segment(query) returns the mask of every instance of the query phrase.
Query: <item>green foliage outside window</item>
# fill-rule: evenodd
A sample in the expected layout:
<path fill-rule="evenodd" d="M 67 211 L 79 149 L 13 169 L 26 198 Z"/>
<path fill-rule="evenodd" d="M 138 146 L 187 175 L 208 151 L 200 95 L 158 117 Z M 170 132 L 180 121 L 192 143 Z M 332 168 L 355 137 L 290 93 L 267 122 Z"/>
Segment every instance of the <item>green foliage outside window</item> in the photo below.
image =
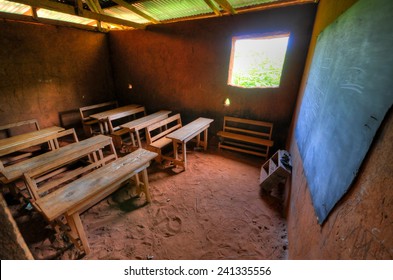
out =
<path fill-rule="evenodd" d="M 250 88 L 278 87 L 280 84 L 281 76 L 289 36 L 273 38 L 266 39 L 262 38 L 238 40 L 235 43 L 233 62 L 230 84 L 241 87 Z"/>

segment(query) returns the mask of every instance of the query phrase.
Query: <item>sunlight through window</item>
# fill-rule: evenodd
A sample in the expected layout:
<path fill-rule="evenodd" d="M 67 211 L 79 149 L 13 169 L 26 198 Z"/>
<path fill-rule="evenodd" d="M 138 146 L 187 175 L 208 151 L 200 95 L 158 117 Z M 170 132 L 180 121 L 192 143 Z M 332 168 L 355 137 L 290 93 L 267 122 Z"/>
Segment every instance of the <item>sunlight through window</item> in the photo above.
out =
<path fill-rule="evenodd" d="M 232 41 L 232 49 L 229 73 L 228 84 L 234 86 L 249 88 L 256 88 L 279 87 L 280 83 L 283 66 L 289 38 L 289 34 L 282 34 L 277 36 L 255 37 L 234 37 Z"/>

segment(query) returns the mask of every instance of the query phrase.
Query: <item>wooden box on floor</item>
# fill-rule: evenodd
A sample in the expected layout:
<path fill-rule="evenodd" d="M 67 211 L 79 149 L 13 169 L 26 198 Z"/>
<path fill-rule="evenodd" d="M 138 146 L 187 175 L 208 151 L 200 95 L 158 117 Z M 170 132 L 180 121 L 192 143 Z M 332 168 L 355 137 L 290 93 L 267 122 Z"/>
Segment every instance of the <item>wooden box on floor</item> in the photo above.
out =
<path fill-rule="evenodd" d="M 260 186 L 265 190 L 270 191 L 273 187 L 278 185 L 280 183 L 284 183 L 286 179 L 291 173 L 291 163 L 290 156 L 288 152 L 284 150 L 278 150 L 273 156 L 262 165 L 260 173 Z"/>

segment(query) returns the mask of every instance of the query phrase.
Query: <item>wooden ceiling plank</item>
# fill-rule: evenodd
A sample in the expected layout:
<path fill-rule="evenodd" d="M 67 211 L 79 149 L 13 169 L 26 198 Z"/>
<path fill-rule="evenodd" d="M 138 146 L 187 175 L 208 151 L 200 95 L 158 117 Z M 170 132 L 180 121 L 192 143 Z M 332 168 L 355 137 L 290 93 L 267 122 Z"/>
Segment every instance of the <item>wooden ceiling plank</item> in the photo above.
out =
<path fill-rule="evenodd" d="M 206 4 L 210 7 L 217 16 L 222 16 L 222 14 L 218 8 L 213 4 L 212 0 L 204 0 Z"/>
<path fill-rule="evenodd" d="M 158 24 L 159 22 L 159 21 L 152 17 L 144 13 L 130 4 L 123 0 L 113 0 L 111 1 L 131 11 L 145 19 L 148 20 L 153 23 Z"/>
<path fill-rule="evenodd" d="M 14 2 L 23 4 L 28 5 L 32 7 L 38 8 L 42 8 L 54 11 L 72 15 L 80 16 L 75 12 L 75 8 L 76 7 L 60 3 L 44 0 L 9 0 L 10 2 Z M 114 24 L 121 25 L 138 29 L 144 29 L 145 27 L 144 25 L 140 24 L 130 21 L 110 16 L 93 12 L 87 10 L 83 10 L 83 17 L 96 20 Z"/>

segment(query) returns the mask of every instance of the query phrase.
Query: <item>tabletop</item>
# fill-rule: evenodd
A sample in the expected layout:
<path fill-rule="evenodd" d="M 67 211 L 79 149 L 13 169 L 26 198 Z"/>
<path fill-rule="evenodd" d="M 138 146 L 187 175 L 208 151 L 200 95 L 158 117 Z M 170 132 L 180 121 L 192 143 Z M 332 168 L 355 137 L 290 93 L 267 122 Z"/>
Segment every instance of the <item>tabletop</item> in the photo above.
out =
<path fill-rule="evenodd" d="M 189 138 L 194 136 L 200 132 L 200 131 L 209 127 L 210 123 L 214 121 L 213 119 L 205 118 L 201 117 L 197 119 L 184 126 L 169 134 L 165 137 L 175 140 L 180 141 L 184 141 Z"/>
<path fill-rule="evenodd" d="M 109 118 L 111 116 L 121 113 L 127 112 L 128 110 L 132 110 L 136 108 L 141 107 L 141 105 L 135 104 L 131 104 L 129 105 L 128 105 L 105 111 L 90 115 L 90 117 L 96 119 L 101 120 Z"/>
<path fill-rule="evenodd" d="M 29 147 L 29 143 L 34 141 L 59 132 L 65 129 L 61 127 L 54 126 L 39 130 L 26 133 L 14 136 L 8 138 L 0 139 L 0 156 L 5 155 L 18 150 L 19 149 L 23 149 Z"/>
<path fill-rule="evenodd" d="M 161 110 L 152 114 L 142 117 L 124 124 L 120 125 L 120 127 L 129 129 L 130 131 L 139 130 L 144 128 L 150 125 L 167 117 L 172 111 L 165 110 Z"/>

